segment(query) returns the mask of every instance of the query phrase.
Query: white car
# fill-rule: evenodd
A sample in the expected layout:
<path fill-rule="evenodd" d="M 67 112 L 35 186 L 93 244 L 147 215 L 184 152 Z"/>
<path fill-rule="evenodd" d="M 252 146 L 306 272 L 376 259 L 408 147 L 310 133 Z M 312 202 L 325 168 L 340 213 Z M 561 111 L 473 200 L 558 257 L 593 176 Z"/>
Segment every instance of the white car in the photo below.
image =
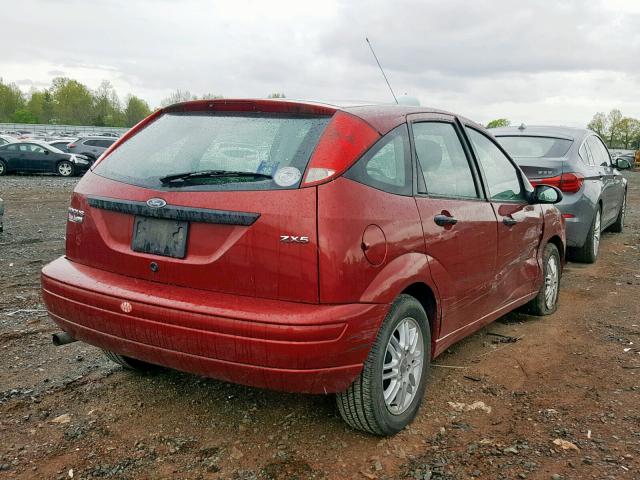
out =
<path fill-rule="evenodd" d="M 13 143 L 17 142 L 17 139 L 11 136 L 7 135 L 0 135 L 0 146 L 9 143 Z"/>

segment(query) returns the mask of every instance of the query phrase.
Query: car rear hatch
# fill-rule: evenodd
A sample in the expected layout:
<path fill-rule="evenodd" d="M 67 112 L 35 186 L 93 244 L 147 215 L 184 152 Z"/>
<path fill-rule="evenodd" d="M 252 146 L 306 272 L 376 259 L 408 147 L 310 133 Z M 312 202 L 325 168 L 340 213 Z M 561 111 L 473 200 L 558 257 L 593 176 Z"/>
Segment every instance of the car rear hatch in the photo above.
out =
<path fill-rule="evenodd" d="M 330 107 L 289 102 L 233 101 L 202 101 L 176 105 L 158 112 L 128 133 L 111 148 L 79 183 L 73 196 L 69 216 L 66 251 L 70 260 L 130 277 L 222 293 L 314 303 L 318 302 L 318 265 L 315 188 L 299 188 L 311 155 L 336 111 Z"/>
<path fill-rule="evenodd" d="M 495 137 L 516 162 L 533 185 L 544 183 L 558 187 L 565 193 L 573 193 L 580 188 L 583 179 L 580 175 L 566 171 L 566 156 L 573 143 L 572 139 L 538 135 L 519 135 L 499 135 Z"/>

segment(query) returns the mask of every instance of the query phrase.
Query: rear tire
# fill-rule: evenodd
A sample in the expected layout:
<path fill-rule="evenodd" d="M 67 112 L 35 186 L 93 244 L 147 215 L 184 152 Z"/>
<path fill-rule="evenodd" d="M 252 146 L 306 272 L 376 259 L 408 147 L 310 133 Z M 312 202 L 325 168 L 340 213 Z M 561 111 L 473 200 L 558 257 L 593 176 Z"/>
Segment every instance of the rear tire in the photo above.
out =
<path fill-rule="evenodd" d="M 338 409 L 345 422 L 355 429 L 382 436 L 392 435 L 400 431 L 415 418 L 423 398 L 429 371 L 431 355 L 431 339 L 428 317 L 423 307 L 414 297 L 404 294 L 399 296 L 393 304 L 382 325 L 365 363 L 363 370 L 347 390 L 336 395 Z"/>
<path fill-rule="evenodd" d="M 548 243 L 543 252 L 543 275 L 544 281 L 536 297 L 526 305 L 526 311 L 532 315 L 543 316 L 553 314 L 557 309 L 561 272 L 561 262 L 559 253 L 557 248 L 553 243 Z"/>
<path fill-rule="evenodd" d="M 158 369 L 162 368 L 156 365 L 139 360 L 129 357 L 117 354 L 117 353 L 105 350 L 102 350 L 107 358 L 123 367 L 128 370 L 143 372 L 150 372 L 160 370 Z"/>
<path fill-rule="evenodd" d="M 7 173 L 7 167 L 6 163 L 2 160 L 0 160 L 0 176 L 6 175 Z"/>
<path fill-rule="evenodd" d="M 609 231 L 615 233 L 619 233 L 623 232 L 626 212 L 626 190 L 625 192 L 618 216 L 615 222 L 609 227 Z"/>
<path fill-rule="evenodd" d="M 597 259 L 599 248 L 601 232 L 601 211 L 599 207 L 597 208 L 592 224 L 587 235 L 586 241 L 582 247 L 569 250 L 570 258 L 573 261 L 584 263 L 594 263 Z"/>
<path fill-rule="evenodd" d="M 68 161 L 64 160 L 60 162 L 59 162 L 56 168 L 57 172 L 60 176 L 66 177 L 70 177 L 74 175 L 75 171 L 75 169 L 72 163 Z"/>

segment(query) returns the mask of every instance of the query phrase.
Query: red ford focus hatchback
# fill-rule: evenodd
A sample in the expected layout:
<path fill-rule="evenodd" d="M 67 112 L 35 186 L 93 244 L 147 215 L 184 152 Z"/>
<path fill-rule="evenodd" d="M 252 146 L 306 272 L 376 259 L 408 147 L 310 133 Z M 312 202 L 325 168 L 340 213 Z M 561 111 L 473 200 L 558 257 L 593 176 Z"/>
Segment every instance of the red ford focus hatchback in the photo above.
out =
<path fill-rule="evenodd" d="M 564 225 L 554 204 L 562 195 L 556 188 L 540 185 L 533 189 L 520 170 L 482 127 L 451 113 L 407 106 L 339 106 L 276 100 L 217 100 L 181 103 L 159 110 L 136 126 L 103 155 L 77 185 L 69 209 L 65 256 L 44 267 L 42 275 L 43 295 L 50 315 L 65 332 L 55 337 L 59 344 L 79 339 L 104 349 L 110 358 L 130 369 L 155 364 L 242 384 L 293 392 L 336 393 L 339 412 L 355 428 L 382 435 L 397 433 L 415 417 L 423 397 L 431 360 L 453 343 L 525 303 L 533 314 L 549 314 L 555 310 L 565 246 Z"/>

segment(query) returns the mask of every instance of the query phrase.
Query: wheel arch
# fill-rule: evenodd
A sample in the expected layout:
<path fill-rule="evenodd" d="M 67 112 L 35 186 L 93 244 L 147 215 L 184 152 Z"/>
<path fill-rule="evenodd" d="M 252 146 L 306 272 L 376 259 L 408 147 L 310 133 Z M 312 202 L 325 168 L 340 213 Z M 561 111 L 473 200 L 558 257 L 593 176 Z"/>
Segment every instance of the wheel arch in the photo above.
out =
<path fill-rule="evenodd" d="M 430 286 L 423 282 L 415 282 L 405 288 L 401 293 L 414 297 L 424 308 L 428 319 L 431 333 L 432 353 L 434 352 L 433 346 L 439 333 L 438 310 L 438 301 L 435 292 Z"/>
<path fill-rule="evenodd" d="M 559 235 L 554 235 L 548 239 L 548 243 L 550 243 L 556 246 L 560 255 L 560 259 L 562 264 L 564 265 L 565 261 L 566 251 L 566 247 L 563 242 Z"/>

